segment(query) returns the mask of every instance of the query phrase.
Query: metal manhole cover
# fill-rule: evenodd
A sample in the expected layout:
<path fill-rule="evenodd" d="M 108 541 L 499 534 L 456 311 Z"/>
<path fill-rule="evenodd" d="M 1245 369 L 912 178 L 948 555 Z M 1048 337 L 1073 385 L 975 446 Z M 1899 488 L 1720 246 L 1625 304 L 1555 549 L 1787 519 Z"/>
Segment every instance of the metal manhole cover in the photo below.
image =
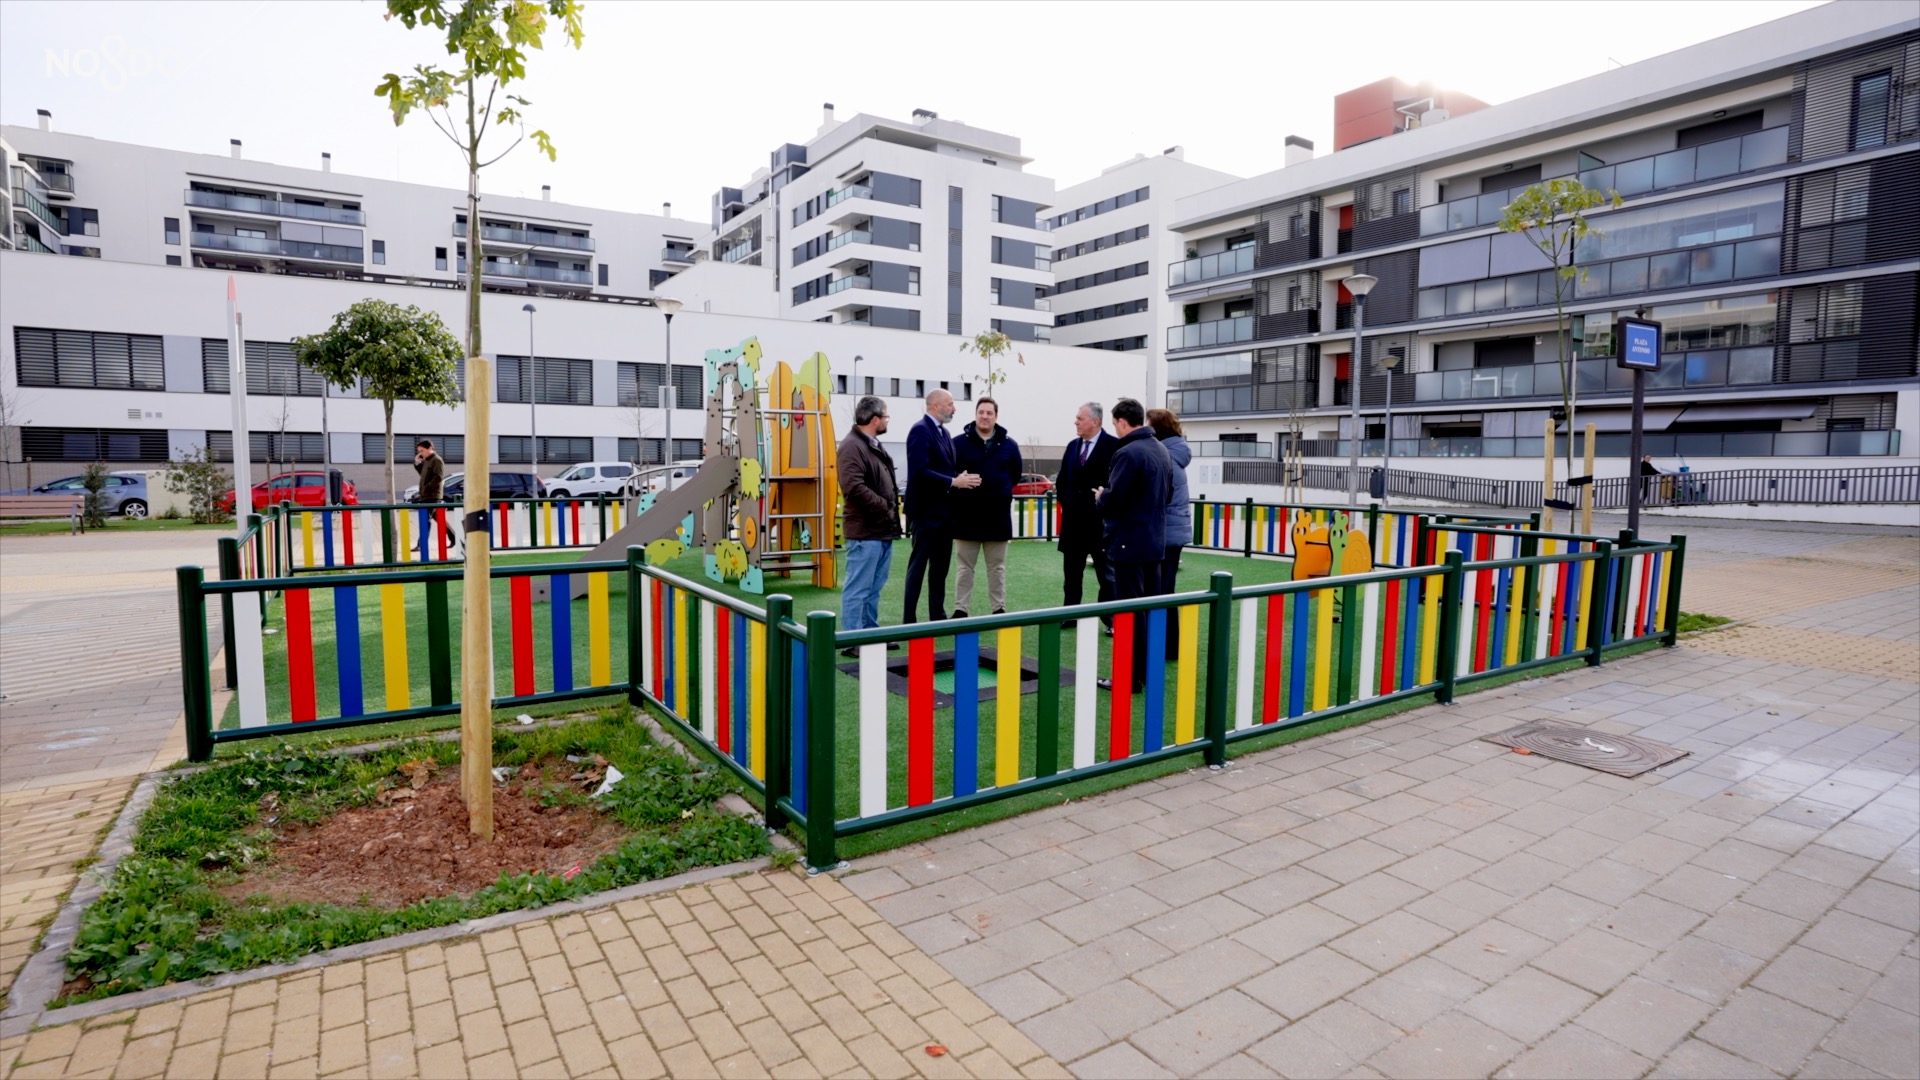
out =
<path fill-rule="evenodd" d="M 1686 756 L 1689 752 L 1671 746 L 1632 736 L 1600 734 L 1590 729 L 1544 721 L 1535 721 L 1486 736 L 1481 740 L 1558 760 L 1626 777 L 1636 776 Z"/>

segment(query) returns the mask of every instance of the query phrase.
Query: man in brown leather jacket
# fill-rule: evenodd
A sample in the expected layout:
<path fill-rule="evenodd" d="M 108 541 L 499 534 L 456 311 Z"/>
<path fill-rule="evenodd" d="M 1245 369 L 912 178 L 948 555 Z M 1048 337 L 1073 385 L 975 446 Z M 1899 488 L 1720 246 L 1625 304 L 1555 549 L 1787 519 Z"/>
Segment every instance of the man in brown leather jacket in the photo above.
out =
<path fill-rule="evenodd" d="M 878 625 L 878 600 L 890 572 L 892 542 L 901 535 L 897 482 L 893 462 L 878 440 L 888 429 L 888 408 L 879 397 L 868 396 L 860 398 L 854 410 L 854 429 L 843 440 L 838 449 L 837 473 L 845 504 L 843 529 L 846 543 L 846 580 L 843 590 L 841 627 L 850 630 L 870 628 Z"/>

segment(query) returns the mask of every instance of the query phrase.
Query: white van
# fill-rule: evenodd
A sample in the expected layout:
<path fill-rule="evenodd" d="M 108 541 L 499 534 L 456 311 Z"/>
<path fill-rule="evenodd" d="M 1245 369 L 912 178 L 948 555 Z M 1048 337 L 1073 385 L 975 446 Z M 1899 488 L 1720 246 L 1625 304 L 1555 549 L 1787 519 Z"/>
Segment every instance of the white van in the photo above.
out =
<path fill-rule="evenodd" d="M 635 470 L 631 464 L 623 462 L 588 462 L 574 465 L 545 482 L 548 496 L 559 498 L 604 494 L 617 495 L 624 491 Z"/>

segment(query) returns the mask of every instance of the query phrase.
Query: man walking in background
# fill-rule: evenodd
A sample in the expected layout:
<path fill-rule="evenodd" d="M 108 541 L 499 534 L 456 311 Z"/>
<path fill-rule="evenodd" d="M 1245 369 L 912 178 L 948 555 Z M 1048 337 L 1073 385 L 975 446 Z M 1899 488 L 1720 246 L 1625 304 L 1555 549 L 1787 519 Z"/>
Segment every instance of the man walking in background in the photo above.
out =
<path fill-rule="evenodd" d="M 1166 509 L 1171 497 L 1173 469 L 1169 455 L 1145 421 L 1145 410 L 1138 401 L 1123 397 L 1113 407 L 1113 425 L 1119 438 L 1110 463 L 1108 487 L 1095 492 L 1095 502 L 1106 528 L 1105 545 L 1114 578 L 1114 599 L 1121 601 L 1159 595 L 1165 548 Z M 1133 616 L 1131 683 L 1135 691 L 1144 689 L 1147 664 L 1164 662 L 1164 658 L 1147 656 L 1147 614 L 1141 611 Z"/>
<path fill-rule="evenodd" d="M 955 416 L 954 399 L 949 391 L 937 389 L 926 395 L 926 413 L 907 434 L 908 473 L 906 495 L 906 510 L 912 541 L 904 599 L 903 623 L 915 623 L 923 578 L 928 586 L 928 614 L 931 621 L 946 617 L 946 576 L 952 560 L 953 545 L 951 493 L 954 489 L 967 490 L 979 487 L 980 477 L 959 471 L 951 439 L 944 426 Z"/>
<path fill-rule="evenodd" d="M 843 526 L 846 552 L 846 577 L 842 597 L 841 627 L 852 631 L 878 626 L 878 599 L 890 572 L 892 542 L 900 536 L 897 483 L 892 461 L 878 440 L 888 430 L 888 410 L 882 399 L 866 395 L 857 402 L 854 413 L 854 428 L 839 445 L 837 461 L 838 477 L 845 505 Z"/>
<path fill-rule="evenodd" d="M 1095 401 L 1081 405 L 1073 418 L 1077 437 L 1065 450 L 1055 492 L 1061 511 L 1057 548 L 1063 557 L 1063 605 L 1071 607 L 1082 603 L 1084 571 L 1089 557 L 1093 560 L 1098 602 L 1113 600 L 1113 581 L 1105 550 L 1102 524 L 1094 502 L 1094 491 L 1108 483 L 1109 464 L 1118 441 L 1102 429 L 1103 407 Z M 1101 620 L 1111 630 L 1110 616 Z"/>
<path fill-rule="evenodd" d="M 416 453 L 413 465 L 419 477 L 418 490 L 413 501 L 422 504 L 437 504 L 443 501 L 444 460 L 436 451 L 431 440 L 423 438 L 416 443 Z M 422 561 L 428 560 L 430 530 L 422 524 L 417 549 Z M 441 530 L 443 535 L 451 539 L 446 526 L 446 512 L 444 507 L 436 507 L 433 513 L 433 521 Z"/>

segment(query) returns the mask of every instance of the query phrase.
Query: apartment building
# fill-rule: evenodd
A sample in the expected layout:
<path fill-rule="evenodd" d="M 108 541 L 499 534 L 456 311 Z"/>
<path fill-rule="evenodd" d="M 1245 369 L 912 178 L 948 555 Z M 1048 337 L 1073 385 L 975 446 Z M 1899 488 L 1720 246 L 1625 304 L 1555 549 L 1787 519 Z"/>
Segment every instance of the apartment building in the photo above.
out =
<path fill-rule="evenodd" d="M 1053 203 L 1053 180 L 1026 172 L 1019 139 L 916 110 L 910 123 L 860 113 L 841 122 L 830 103 L 823 107 L 823 123 L 811 141 L 784 144 L 740 187 L 722 187 L 713 197 L 711 228 L 702 243 L 712 260 L 767 268 L 764 285 L 776 293 L 778 317 L 959 335 L 997 329 L 1019 342 L 1047 341 L 1053 324 L 1043 304 L 1052 283 L 1049 239 L 1039 220 Z"/>
<path fill-rule="evenodd" d="M 144 470 L 205 446 L 220 460 L 233 460 L 225 288 L 235 279 L 242 313 L 254 478 L 288 467 L 336 466 L 371 493 L 384 487 L 384 415 L 354 387 L 329 387 L 295 362 L 289 339 L 324 329 L 335 313 L 369 296 L 436 312 L 457 335 L 465 325 L 466 209 L 464 191 L 346 175 L 249 160 L 236 147 L 226 156 L 185 153 L 56 133 L 45 116 L 41 128 L 0 128 L 9 176 L 0 241 L 0 393 L 8 398 L 10 425 L 0 443 L 0 490 L 74 473 L 87 461 Z M 596 459 L 652 463 L 701 457 L 705 418 L 701 355 L 757 335 L 770 359 L 797 363 L 824 351 L 846 415 L 859 389 L 889 398 L 905 417 L 934 386 L 971 399 L 975 369 L 946 337 L 888 328 L 887 319 L 843 319 L 832 327 L 775 309 L 764 291 L 736 304 L 748 285 L 765 284 L 752 266 L 693 264 L 701 225 L 666 216 L 628 214 L 540 200 L 485 195 L 481 217 L 484 345 L 495 369 L 490 461 L 551 477 L 568 464 Z M 1068 437 L 1043 421 L 1095 379 L 1144 387 L 1144 367 L 1038 343 L 1025 345 L 1031 366 L 999 392 L 1008 426 L 1036 450 Z M 403 463 L 415 436 L 433 437 L 456 472 L 466 462 L 462 409 L 399 401 L 395 421 Z M 674 323 L 671 349 L 650 289 L 682 267 L 723 277 L 722 302 L 691 302 Z M 969 249 L 959 274 L 988 275 Z M 988 236 L 993 202 L 983 197 L 978 210 Z M 1012 225 L 997 234 L 1045 235 Z"/>
<path fill-rule="evenodd" d="M 1212 453 L 1274 459 L 1297 429 L 1307 455 L 1345 462 L 1357 385 L 1364 453 L 1378 460 L 1390 393 L 1395 467 L 1458 473 L 1461 464 L 1427 458 L 1476 457 L 1475 473 L 1537 478 L 1550 419 L 1564 438 L 1552 268 L 1525 238 L 1497 228 L 1512 193 L 1542 178 L 1574 177 L 1623 201 L 1590 214 L 1595 234 L 1572 254 L 1579 271 L 1566 302 L 1576 356 L 1577 424 L 1596 423 L 1604 474 L 1625 470 L 1630 378 L 1613 363 L 1615 317 L 1643 308 L 1666 329 L 1662 367 L 1647 378 L 1646 447 L 1662 467 L 1911 462 L 1920 448 L 1920 383 L 1916 383 L 1916 309 L 1920 288 L 1920 24 L 1910 3 L 1858 3 L 1822 7 L 1466 115 L 1416 99 L 1344 113 L 1406 118 L 1344 149 L 1180 200 L 1174 227 L 1197 257 L 1169 267 L 1167 346 L 1167 399 Z M 1378 280 L 1366 302 L 1363 361 L 1353 364 L 1353 299 L 1343 281 L 1362 272 Z"/>
<path fill-rule="evenodd" d="M 1053 278 L 1050 299 L 1055 344 L 1122 352 L 1144 352 L 1150 377 L 1149 400 L 1158 395 L 1165 299 L 1161 283 L 1165 267 L 1183 259 L 1182 238 L 1169 227 L 1178 199 L 1240 178 L 1186 162 L 1183 148 L 1174 145 L 1155 157 L 1141 154 L 1103 170 L 1098 177 L 1059 191 L 1055 211 L 1042 221 L 1053 236 Z"/>

